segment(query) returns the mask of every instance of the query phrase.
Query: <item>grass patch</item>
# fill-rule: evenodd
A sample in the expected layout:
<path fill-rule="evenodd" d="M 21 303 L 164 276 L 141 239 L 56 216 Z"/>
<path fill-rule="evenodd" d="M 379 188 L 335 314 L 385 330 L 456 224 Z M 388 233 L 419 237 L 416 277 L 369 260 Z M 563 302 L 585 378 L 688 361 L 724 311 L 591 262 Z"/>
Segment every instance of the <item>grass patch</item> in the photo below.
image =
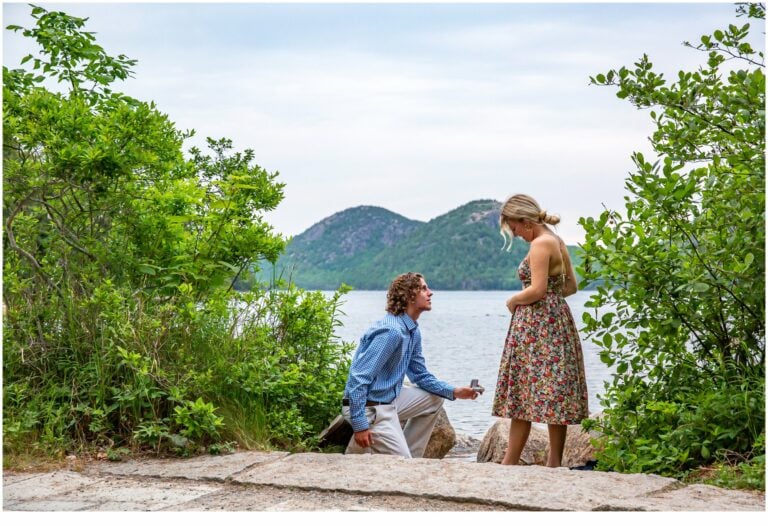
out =
<path fill-rule="evenodd" d="M 688 473 L 683 482 L 687 484 L 703 483 L 727 489 L 765 491 L 765 456 L 761 455 L 745 462 L 722 461 L 709 466 L 703 466 Z"/>
<path fill-rule="evenodd" d="M 265 411 L 260 405 L 252 403 L 246 408 L 235 402 L 223 401 L 218 408 L 218 412 L 224 420 L 224 424 L 221 434 L 224 440 L 236 442 L 239 447 L 249 450 L 270 450 L 270 432 Z"/>

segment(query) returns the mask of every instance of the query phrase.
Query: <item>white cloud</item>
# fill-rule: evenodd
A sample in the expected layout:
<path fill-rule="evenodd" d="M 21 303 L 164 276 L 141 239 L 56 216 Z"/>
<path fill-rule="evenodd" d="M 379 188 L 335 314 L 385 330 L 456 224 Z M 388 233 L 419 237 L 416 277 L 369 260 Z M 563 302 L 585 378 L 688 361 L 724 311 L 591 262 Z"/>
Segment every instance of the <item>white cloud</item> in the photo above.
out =
<path fill-rule="evenodd" d="M 564 216 L 560 232 L 571 243 L 583 235 L 575 224 L 579 216 L 600 214 L 603 202 L 614 208 L 623 206 L 623 179 L 631 168 L 630 152 L 646 148 L 651 119 L 614 96 L 614 90 L 588 86 L 588 76 L 631 63 L 646 52 L 667 75 L 701 62 L 705 57 L 680 45 L 732 20 L 721 20 L 734 6 L 689 4 L 671 7 L 651 5 L 579 5 L 441 6 L 312 6 L 223 5 L 194 7 L 157 4 L 76 5 L 59 7 L 79 16 L 89 16 L 104 48 L 139 59 L 135 77 L 122 88 L 142 100 L 153 100 L 181 129 L 196 128 L 199 136 L 190 143 L 202 145 L 206 136 L 232 138 L 237 149 L 253 148 L 258 164 L 271 171 L 279 171 L 288 197 L 270 217 L 278 230 L 293 235 L 343 208 L 365 204 L 383 206 L 413 219 L 428 220 L 475 198 L 501 199 L 518 190 L 534 194 L 547 208 Z M 6 40 L 5 63 L 24 55 L 16 37 Z M 3 6 L 7 24 L 27 15 L 27 6 Z"/>

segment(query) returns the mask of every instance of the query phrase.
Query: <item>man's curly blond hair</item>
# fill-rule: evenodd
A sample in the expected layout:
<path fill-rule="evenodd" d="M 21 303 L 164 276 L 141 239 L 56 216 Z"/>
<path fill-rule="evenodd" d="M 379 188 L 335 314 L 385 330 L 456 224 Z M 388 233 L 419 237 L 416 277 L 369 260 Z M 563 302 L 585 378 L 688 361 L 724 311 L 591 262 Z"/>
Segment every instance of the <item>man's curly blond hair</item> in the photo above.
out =
<path fill-rule="evenodd" d="M 387 302 L 386 311 L 394 315 L 400 315 L 406 312 L 407 306 L 416 296 L 421 287 L 421 279 L 423 279 L 423 275 L 419 273 L 409 272 L 398 276 L 392 282 L 387 293 Z"/>

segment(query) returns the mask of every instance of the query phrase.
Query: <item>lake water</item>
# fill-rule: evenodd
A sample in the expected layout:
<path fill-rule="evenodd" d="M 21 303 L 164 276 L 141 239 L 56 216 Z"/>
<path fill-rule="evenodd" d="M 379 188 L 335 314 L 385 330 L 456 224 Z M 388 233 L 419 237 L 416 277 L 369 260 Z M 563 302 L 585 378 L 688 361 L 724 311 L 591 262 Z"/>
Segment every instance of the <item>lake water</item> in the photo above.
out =
<path fill-rule="evenodd" d="M 504 302 L 512 294 L 508 291 L 434 291 L 431 311 L 423 313 L 418 320 L 421 328 L 423 352 L 429 370 L 438 378 L 457 386 L 468 385 L 472 378 L 477 378 L 486 389 L 485 393 L 475 400 L 446 401 L 444 407 L 456 432 L 481 439 L 496 420 L 490 413 L 500 359 L 511 316 Z M 340 321 L 344 324 L 336 329 L 337 336 L 344 341 L 357 343 L 369 326 L 385 315 L 386 291 L 352 291 L 342 297 Z M 582 314 L 585 310 L 584 304 L 592 293 L 588 291 L 580 291 L 566 299 L 581 333 L 589 400 L 590 413 L 600 411 L 597 395 L 602 393 L 604 381 L 610 380 L 611 371 L 600 361 L 598 348 L 586 340 L 581 325 Z"/>

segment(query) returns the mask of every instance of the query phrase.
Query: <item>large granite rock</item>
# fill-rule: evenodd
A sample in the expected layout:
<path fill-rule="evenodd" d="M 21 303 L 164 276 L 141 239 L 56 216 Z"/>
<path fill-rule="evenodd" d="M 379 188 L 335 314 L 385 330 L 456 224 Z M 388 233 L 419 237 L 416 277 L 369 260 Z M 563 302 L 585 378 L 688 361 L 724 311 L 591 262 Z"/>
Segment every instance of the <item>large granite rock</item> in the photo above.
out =
<path fill-rule="evenodd" d="M 424 458 L 441 459 L 445 457 L 448 453 L 456 445 L 456 433 L 449 420 L 445 409 L 441 408 L 438 413 L 437 420 L 431 436 L 424 453 Z M 326 429 L 322 431 L 319 436 L 319 442 L 321 446 L 335 445 L 346 446 L 353 435 L 352 426 L 339 414 Z M 404 425 L 405 421 L 400 423 Z"/>
<path fill-rule="evenodd" d="M 424 454 L 424 458 L 441 459 L 445 457 L 448 453 L 456 445 L 456 433 L 449 420 L 445 409 L 441 408 L 438 414 L 437 420 Z"/>
<path fill-rule="evenodd" d="M 243 452 L 222 456 L 204 456 L 186 460 L 142 458 L 125 462 L 90 462 L 73 470 L 60 470 L 49 473 L 3 473 L 3 511 L 335 511 L 469 511 L 463 504 L 493 506 L 492 511 L 644 511 L 723 512 L 744 511 L 759 512 L 739 516 L 740 522 L 757 523 L 765 511 L 765 492 L 730 490 L 697 484 L 685 485 L 674 479 L 653 475 L 543 468 L 539 466 L 522 466 L 514 469 L 491 463 L 479 463 L 456 460 L 408 459 L 394 456 L 272 452 Z"/>
<path fill-rule="evenodd" d="M 562 465 L 566 467 L 582 466 L 588 462 L 595 460 L 595 451 L 590 441 L 591 435 L 583 430 L 580 425 L 568 426 Z M 510 424 L 510 419 L 499 419 L 487 432 L 480 445 L 477 456 L 477 462 L 488 462 L 501 463 L 507 448 Z M 528 440 L 521 456 L 521 465 L 545 465 L 549 450 L 549 442 L 547 428 L 533 424 Z"/>

